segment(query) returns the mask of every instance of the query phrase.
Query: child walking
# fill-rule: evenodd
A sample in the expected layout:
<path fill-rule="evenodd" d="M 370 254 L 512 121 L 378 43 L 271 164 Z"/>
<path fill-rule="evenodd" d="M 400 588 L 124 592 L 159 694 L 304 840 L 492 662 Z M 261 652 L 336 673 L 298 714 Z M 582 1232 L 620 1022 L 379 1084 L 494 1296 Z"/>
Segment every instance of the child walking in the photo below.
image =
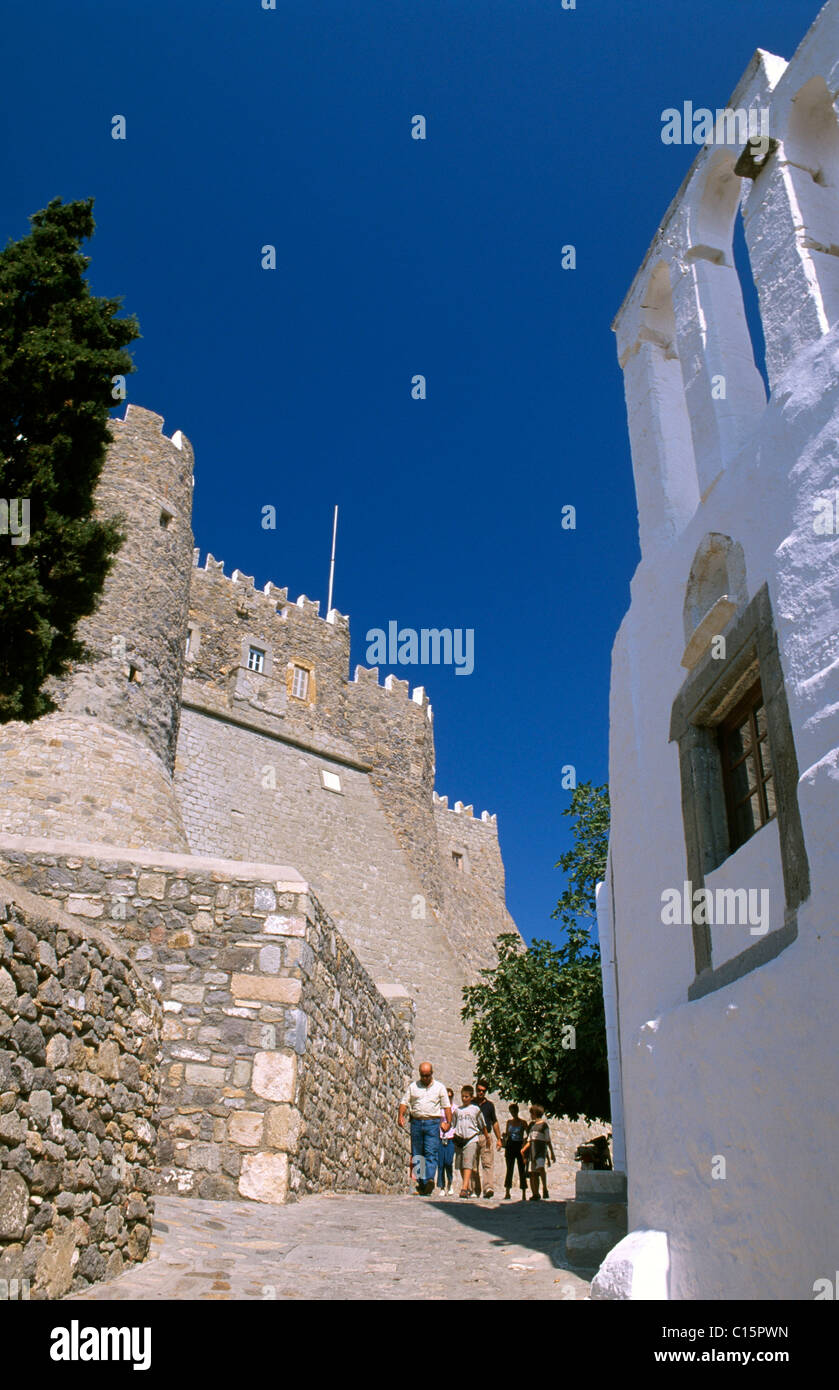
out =
<path fill-rule="evenodd" d="M 522 1148 L 522 1157 L 529 1155 L 529 1170 L 531 1189 L 531 1200 L 540 1200 L 540 1179 L 543 1191 L 542 1195 L 547 1198 L 549 1194 L 547 1189 L 546 1170 L 547 1161 L 556 1162 L 549 1127 L 544 1118 L 544 1109 L 538 1105 L 532 1105 L 530 1109 L 531 1122 L 528 1129 L 527 1141 Z"/>

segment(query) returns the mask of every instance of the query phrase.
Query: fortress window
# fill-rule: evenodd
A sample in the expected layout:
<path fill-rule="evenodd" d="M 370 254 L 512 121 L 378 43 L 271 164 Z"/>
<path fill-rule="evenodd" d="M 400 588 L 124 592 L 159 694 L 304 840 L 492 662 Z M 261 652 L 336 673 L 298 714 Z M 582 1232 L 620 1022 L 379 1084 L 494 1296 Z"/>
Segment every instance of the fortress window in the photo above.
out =
<path fill-rule="evenodd" d="M 456 871 L 463 872 L 464 864 L 464 857 L 462 853 L 457 851 L 452 851 L 452 859 L 454 867 Z"/>
<path fill-rule="evenodd" d="M 341 780 L 340 775 L 326 769 L 320 769 L 321 780 L 323 788 L 338 793 L 342 792 Z"/>
<path fill-rule="evenodd" d="M 720 747 L 727 812 L 730 846 L 732 853 L 776 815 L 774 784 L 768 738 L 767 717 L 759 681 L 720 727 Z"/>
<path fill-rule="evenodd" d="M 264 671 L 265 657 L 265 650 L 252 646 L 249 649 L 247 664 L 249 670 L 261 673 Z"/>
<path fill-rule="evenodd" d="M 309 672 L 306 668 L 295 665 L 293 669 L 291 693 L 293 697 L 303 700 L 307 698 L 309 686 Z"/>
<path fill-rule="evenodd" d="M 167 529 L 173 519 L 173 515 L 164 509 L 162 509 L 160 515 L 159 522 L 161 529 Z"/>

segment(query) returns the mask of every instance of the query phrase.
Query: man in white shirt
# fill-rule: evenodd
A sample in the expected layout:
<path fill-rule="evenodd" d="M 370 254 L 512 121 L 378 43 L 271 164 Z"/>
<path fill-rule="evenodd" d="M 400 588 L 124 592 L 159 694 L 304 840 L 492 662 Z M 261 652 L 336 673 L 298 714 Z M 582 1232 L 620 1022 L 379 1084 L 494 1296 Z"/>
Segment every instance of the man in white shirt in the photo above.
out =
<path fill-rule="evenodd" d="M 398 1126 L 404 1128 L 406 1116 L 410 1116 L 412 1171 L 419 1195 L 430 1195 L 434 1189 L 439 1156 L 440 1130 L 451 1126 L 451 1108 L 446 1088 L 439 1082 L 434 1081 L 432 1063 L 422 1062 L 419 1068 L 419 1081 L 409 1085 L 398 1108 Z"/>

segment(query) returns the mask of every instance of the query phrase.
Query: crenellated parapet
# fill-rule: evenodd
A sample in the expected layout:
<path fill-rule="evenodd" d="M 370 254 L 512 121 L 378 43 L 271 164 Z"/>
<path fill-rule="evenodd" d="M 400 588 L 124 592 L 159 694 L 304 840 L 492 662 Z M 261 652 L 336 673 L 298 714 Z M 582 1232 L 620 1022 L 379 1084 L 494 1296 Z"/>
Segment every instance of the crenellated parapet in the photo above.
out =
<path fill-rule="evenodd" d="M 425 711 L 427 720 L 431 723 L 433 716 L 433 710 L 424 687 L 420 686 L 411 690 L 409 681 L 398 679 L 393 673 L 387 676 L 383 684 L 379 683 L 379 667 L 367 668 L 356 665 L 351 685 L 362 685 L 366 689 L 376 688 L 386 696 L 396 696 L 402 700 L 407 701 Z"/>
<path fill-rule="evenodd" d="M 735 219 L 742 210 L 746 242 L 759 298 L 768 377 L 772 390 L 791 362 L 839 321 L 839 126 L 835 99 L 839 78 L 834 58 L 839 38 L 839 5 L 830 0 L 791 62 L 758 50 L 726 108 L 717 113 L 713 128 L 667 212 L 614 323 L 624 377 L 643 554 L 671 544 L 681 534 L 718 479 L 762 423 L 767 395 L 755 361 L 733 249 Z"/>
<path fill-rule="evenodd" d="M 474 817 L 474 805 L 465 805 L 460 801 L 456 801 L 453 806 L 449 808 L 449 800 L 447 795 L 440 796 L 435 790 L 433 794 L 433 802 L 435 809 L 450 811 L 452 815 L 461 816 L 468 820 L 474 820 L 476 824 L 494 827 L 497 835 L 497 814 L 491 814 L 485 810 L 481 812 L 479 817 Z"/>
<path fill-rule="evenodd" d="M 261 590 L 256 588 L 254 577 L 235 569 L 229 577 L 224 574 L 224 560 L 217 560 L 208 552 L 202 572 L 212 578 L 224 580 L 230 587 L 230 597 L 234 604 L 239 607 L 254 603 L 260 604 L 263 617 L 271 614 L 284 622 L 297 621 L 301 618 L 316 619 L 327 624 L 336 631 L 349 631 L 349 617 L 332 608 L 325 618 L 320 619 L 320 600 L 311 600 L 305 595 L 300 595 L 295 601 L 289 601 L 287 587 L 281 588 L 271 581 L 267 582 Z M 201 575 L 200 558 L 200 548 L 195 548 L 193 552 L 193 571 Z"/>

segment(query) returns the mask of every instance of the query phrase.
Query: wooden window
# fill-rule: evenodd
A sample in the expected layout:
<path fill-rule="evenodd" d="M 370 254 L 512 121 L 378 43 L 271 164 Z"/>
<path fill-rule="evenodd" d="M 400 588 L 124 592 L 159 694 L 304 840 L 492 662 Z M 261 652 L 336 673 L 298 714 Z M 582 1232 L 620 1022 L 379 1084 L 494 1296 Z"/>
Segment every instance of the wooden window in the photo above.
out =
<path fill-rule="evenodd" d="M 767 720 L 761 688 L 758 682 L 720 727 L 720 747 L 728 822 L 730 850 L 735 851 L 776 815 L 775 791 L 767 729 Z"/>
<path fill-rule="evenodd" d="M 264 650 L 251 646 L 249 650 L 247 665 L 249 670 L 261 673 L 264 671 L 265 654 Z"/>
<path fill-rule="evenodd" d="M 307 698 L 309 683 L 309 672 L 306 668 L 295 665 L 293 669 L 292 684 L 292 688 L 291 692 L 293 697 L 303 700 Z"/>

